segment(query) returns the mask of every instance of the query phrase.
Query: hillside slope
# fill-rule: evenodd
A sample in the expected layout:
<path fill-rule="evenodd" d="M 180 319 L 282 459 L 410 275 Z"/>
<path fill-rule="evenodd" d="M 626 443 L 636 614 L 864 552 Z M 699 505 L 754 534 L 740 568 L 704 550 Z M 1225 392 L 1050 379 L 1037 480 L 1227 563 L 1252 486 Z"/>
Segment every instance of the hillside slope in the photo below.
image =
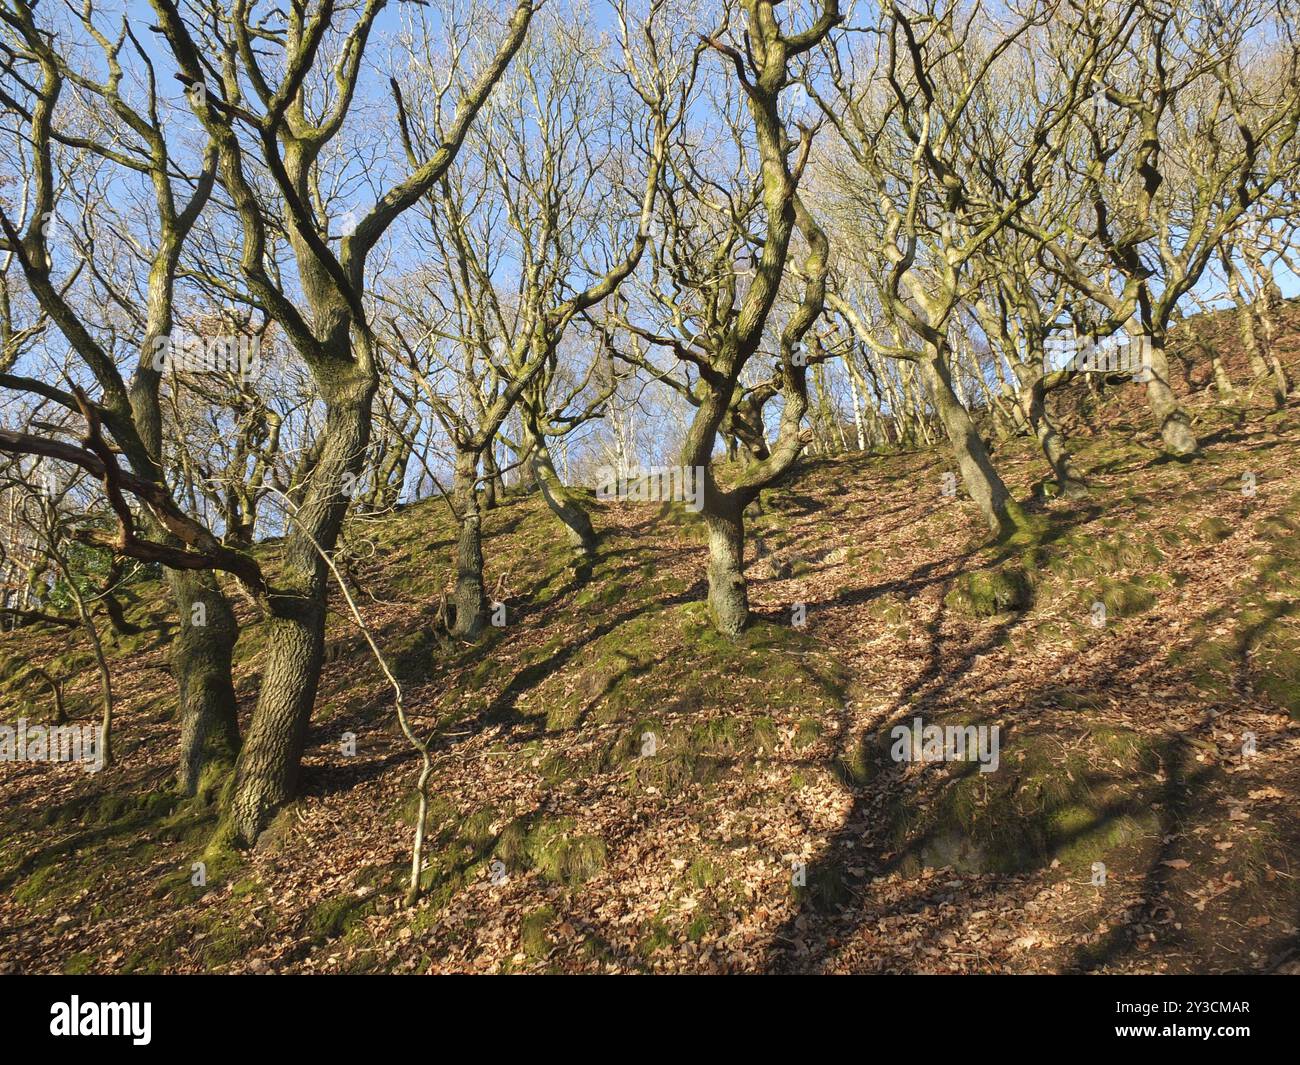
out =
<path fill-rule="evenodd" d="M 485 522 L 489 585 L 507 606 L 506 623 L 472 648 L 434 638 L 432 612 L 450 576 L 453 533 L 445 507 L 430 501 L 349 530 L 362 611 L 395 663 L 417 726 L 436 737 L 430 856 L 420 905 L 401 909 L 399 884 L 409 856 L 417 759 L 394 725 L 390 691 L 339 601 L 305 763 L 304 792 L 248 855 L 209 857 L 206 886 L 190 884 L 214 822 L 212 795 L 181 803 L 168 785 L 175 737 L 165 663 L 166 600 L 156 583 L 131 588 L 130 615 L 151 627 L 115 644 L 119 765 L 92 776 L 68 766 L 0 762 L 0 967 L 13 971 L 857 971 L 862 972 L 1287 971 L 1300 955 L 1300 571 L 1300 404 L 1243 415 L 1200 390 L 1189 394 L 1207 454 L 1191 464 L 1164 462 L 1134 386 L 1124 386 L 1092 412 L 1105 430 L 1072 441 L 1094 490 L 1084 501 L 1031 501 L 1040 532 L 1013 547 L 989 547 L 970 503 L 940 493 L 947 457 L 940 451 L 808 461 L 765 497 L 751 527 L 753 626 L 734 644 L 712 634 L 703 609 L 705 551 L 697 518 L 677 508 L 611 503 L 595 511 L 603 547 L 590 575 L 570 570 L 553 520 L 537 497 L 511 496 Z M 0 690 L 5 720 L 49 715 L 49 698 L 26 666 L 52 660 L 67 673 L 69 710 L 92 715 L 97 694 L 88 651 L 68 637 L 28 629 L 0 636 Z M 895 763 L 889 756 L 892 726 L 924 722 L 1000 726 L 1000 769 L 984 775 L 969 763 Z M 1019 499 L 1030 499 L 1044 468 L 1027 440 L 1000 443 L 994 458 Z M 238 683 L 246 716 L 257 693 L 260 627 L 249 623 L 239 645 Z"/>

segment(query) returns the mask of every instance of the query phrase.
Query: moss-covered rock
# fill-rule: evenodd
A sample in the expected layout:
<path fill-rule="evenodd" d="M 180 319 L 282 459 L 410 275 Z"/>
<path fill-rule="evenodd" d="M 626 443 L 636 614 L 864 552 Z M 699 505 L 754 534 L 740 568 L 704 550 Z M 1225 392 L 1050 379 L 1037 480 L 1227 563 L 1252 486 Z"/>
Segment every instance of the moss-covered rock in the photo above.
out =
<path fill-rule="evenodd" d="M 1034 591 L 1032 579 L 1021 565 L 1005 564 L 992 569 L 978 570 L 964 574 L 957 579 L 954 586 L 945 597 L 945 603 L 950 609 L 974 616 L 990 616 L 1029 609 L 1033 602 Z"/>
<path fill-rule="evenodd" d="M 520 924 L 520 949 L 529 960 L 537 960 L 546 956 L 551 950 L 553 945 L 548 935 L 548 930 L 555 920 L 555 912 L 551 906 L 544 905 L 525 915 Z"/>
<path fill-rule="evenodd" d="M 1001 737 L 998 771 L 983 774 L 974 761 L 927 765 L 890 808 L 892 846 L 905 872 L 928 867 L 950 867 L 969 872 L 1023 872 L 1058 860 L 1072 872 L 1085 872 L 1094 861 L 1112 861 L 1122 848 L 1148 846 L 1160 838 L 1160 822 L 1151 804 L 1159 799 L 1151 775 L 1160 763 L 1153 742 L 1135 731 L 1096 727 L 1067 737 L 1044 734 L 1018 734 Z"/>
<path fill-rule="evenodd" d="M 496 844 L 495 854 L 510 867 L 534 869 L 551 881 L 568 884 L 577 884 L 589 879 L 604 867 L 607 855 L 605 843 L 598 836 L 575 833 L 572 818 L 555 818 L 530 823 L 528 819 L 518 819 L 505 826 Z"/>

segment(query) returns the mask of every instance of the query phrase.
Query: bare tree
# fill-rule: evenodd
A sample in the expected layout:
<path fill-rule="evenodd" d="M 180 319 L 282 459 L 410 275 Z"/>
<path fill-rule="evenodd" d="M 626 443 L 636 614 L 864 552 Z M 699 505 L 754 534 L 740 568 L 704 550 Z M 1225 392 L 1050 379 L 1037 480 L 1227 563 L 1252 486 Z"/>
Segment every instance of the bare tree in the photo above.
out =
<path fill-rule="evenodd" d="M 1172 390 L 1165 347 L 1178 302 L 1197 284 L 1223 242 L 1250 209 L 1296 166 L 1296 132 L 1300 114 L 1300 55 L 1291 24 L 1269 0 L 1239 0 L 1226 14 L 1213 4 L 1172 5 L 1154 0 L 1119 5 L 1098 0 L 1071 8 L 1072 38 L 1099 44 L 1114 39 L 1117 26 L 1123 28 L 1119 53 L 1093 74 L 1091 98 L 1076 111 L 1080 132 L 1064 155 L 1068 180 L 1081 186 L 1086 209 L 1068 225 L 1053 229 L 1027 222 L 1023 228 L 1041 241 L 1048 254 L 1044 260 L 1063 280 L 1106 310 L 1100 336 L 1125 329 L 1149 348 L 1146 393 L 1166 450 L 1173 455 L 1193 455 L 1199 447 L 1190 419 Z M 1264 52 L 1255 42 L 1270 41 Z"/>
<path fill-rule="evenodd" d="M 980 254 L 1040 193 L 1051 161 L 1078 96 L 1077 82 L 1094 68 L 1101 46 L 1081 50 L 1070 76 L 1048 82 L 1035 77 L 1031 55 L 1037 38 L 1057 5 L 1036 4 L 995 17 L 978 4 L 963 10 L 936 1 L 911 5 L 896 4 L 881 13 L 881 22 L 826 49 L 828 93 L 818 92 L 816 77 L 808 80 L 809 89 L 836 130 L 843 156 L 829 165 L 838 201 L 837 220 L 859 236 L 841 255 L 843 279 L 833 289 L 829 304 L 879 356 L 915 363 L 949 439 L 966 488 L 993 532 L 1005 537 L 1024 525 L 1024 517 L 993 465 L 976 424 L 956 390 L 961 375 L 951 347 L 951 327 L 981 281 Z M 890 339 L 868 318 L 874 305 Z M 1008 97 L 1027 101 L 1026 107 L 1008 107 Z"/>
<path fill-rule="evenodd" d="M 552 383 L 560 344 L 571 325 L 616 290 L 638 265 L 645 247 L 669 139 L 688 99 L 693 62 L 680 71 L 655 64 L 665 5 L 655 1 L 639 22 L 621 5 L 623 76 L 633 89 L 625 98 L 610 94 L 612 79 L 601 78 L 598 42 L 576 26 L 566 26 L 560 14 L 540 20 L 546 29 L 529 41 L 518 69 L 502 86 L 472 139 L 463 164 L 443 178 L 428 202 L 427 268 L 420 277 L 426 308 L 406 317 L 440 323 L 412 345 L 400 324 L 396 329 L 423 397 L 448 432 L 455 454 L 450 501 L 460 525 L 452 632 L 469 639 L 481 632 L 487 617 L 478 481 L 480 464 L 520 399 L 525 441 L 546 498 L 582 554 L 595 548 L 590 518 L 560 480 L 548 455 L 541 389 Z M 413 111 L 406 126 L 409 152 L 416 154 L 430 141 L 427 124 Z M 636 34 L 651 42 L 651 47 L 634 52 Z M 452 383 L 440 390 L 435 368 Z"/>
<path fill-rule="evenodd" d="M 0 14 L 11 36 L 5 47 L 17 94 L 0 93 L 0 101 L 23 125 L 31 162 L 31 203 L 25 230 L 0 210 L 0 227 L 37 302 L 83 362 L 104 396 L 93 409 L 136 474 L 172 505 L 162 466 L 162 411 L 159 397 L 162 372 L 154 357 L 172 333 L 176 273 L 185 239 L 212 193 L 216 154 L 209 144 L 193 172 L 185 174 L 167 121 L 154 64 L 126 18 L 113 36 L 101 30 L 94 4 L 87 3 L 75 14 L 76 24 L 99 52 L 105 73 L 99 78 L 74 69 L 50 29 L 37 23 L 32 4 L 13 0 Z M 91 257 L 69 266 L 70 276 L 59 280 L 50 234 L 57 213 L 55 146 L 92 154 L 120 172 L 136 175 L 150 187 L 158 230 L 134 251 L 146 277 L 140 302 L 119 298 L 118 304 L 132 309 L 137 359 L 129 381 L 121 374 L 111 346 L 97 337 L 92 310 L 76 307 L 69 286 Z M 172 647 L 172 664 L 179 691 L 181 734 L 178 782 L 183 791 L 193 791 L 206 764 L 233 760 L 239 744 L 230 661 L 239 630 L 229 604 L 211 568 L 188 567 L 167 570 L 182 628 Z M 5 387 L 41 396 L 75 412 L 82 404 L 71 392 L 10 372 L 0 381 Z M 171 552 L 183 551 L 181 541 L 146 509 L 146 533 Z M 93 117 L 90 131 L 60 110 L 66 85 L 81 93 L 83 114 Z M 145 87 L 142 101 L 134 103 L 128 92 L 127 59 L 132 59 Z M 112 293 L 115 282 L 102 272 L 97 278 Z M 216 539 L 204 529 L 200 538 L 211 543 Z M 123 551 L 140 541 L 123 540 Z"/>
<path fill-rule="evenodd" d="M 821 4 L 809 26 L 795 31 L 769 0 L 744 0 L 725 9 L 723 22 L 706 39 L 721 57 L 726 75 L 714 129 L 700 129 L 693 144 L 679 143 L 659 214 L 663 234 L 645 299 L 655 316 L 648 327 L 628 315 L 620 324 L 639 341 L 670 351 L 693 375 L 694 414 L 681 450 L 682 465 L 703 477 L 702 510 L 709 534 L 709 608 L 715 626 L 724 634 L 737 634 L 747 624 L 749 609 L 744 567 L 744 510 L 763 488 L 792 467 L 806 441 L 802 421 L 807 409 L 807 357 L 800 345 L 822 313 L 828 252 L 826 237 L 796 192 L 813 142 L 811 128 L 792 139 L 780 110 L 781 94 L 791 83 L 791 63 L 817 46 L 843 20 L 835 0 Z M 803 294 L 779 332 L 778 373 L 783 403 L 777 441 L 763 458 L 745 464 L 726 485 L 719 480 L 712 459 L 718 435 L 734 416 L 743 374 L 768 334 L 771 312 L 780 292 L 796 228 L 804 239 Z"/>
<path fill-rule="evenodd" d="M 216 146 L 223 191 L 230 199 L 242 231 L 240 272 L 252 298 L 276 323 L 285 340 L 308 369 L 325 410 L 324 421 L 295 478 L 303 487 L 295 521 L 288 531 L 277 586 L 266 599 L 270 615 L 266 662 L 259 697 L 239 760 L 227 825 L 233 839 L 251 843 L 277 807 L 295 793 L 301 755 L 321 671 L 329 568 L 321 553 L 333 552 L 369 442 L 372 403 L 379 377 L 378 351 L 366 306 L 368 259 L 379 242 L 404 212 L 419 203 L 447 172 L 480 110 L 522 43 L 537 5 L 531 0 L 518 0 L 505 22 L 499 44 L 466 84 L 463 51 L 454 51 L 439 96 L 456 101 L 435 148 L 384 189 L 356 225 L 334 242 L 326 203 L 318 196 L 322 154 L 339 137 L 355 98 L 364 52 L 385 0 L 370 0 L 339 13 L 331 0 L 260 12 L 247 0 L 237 0 L 233 9 L 207 2 L 199 5 L 202 21 L 187 19 L 172 0 L 154 0 L 153 6 L 194 113 Z M 281 210 L 301 292 L 300 299 L 268 267 L 268 220 Z M 261 167 L 270 177 L 274 210 L 251 175 Z M 462 40 L 472 31 L 455 22 L 449 32 Z M 397 95 L 397 129 L 404 123 L 404 107 Z M 479 32 L 489 12 L 474 12 Z M 207 56 L 223 56 L 220 68 L 210 65 Z"/>

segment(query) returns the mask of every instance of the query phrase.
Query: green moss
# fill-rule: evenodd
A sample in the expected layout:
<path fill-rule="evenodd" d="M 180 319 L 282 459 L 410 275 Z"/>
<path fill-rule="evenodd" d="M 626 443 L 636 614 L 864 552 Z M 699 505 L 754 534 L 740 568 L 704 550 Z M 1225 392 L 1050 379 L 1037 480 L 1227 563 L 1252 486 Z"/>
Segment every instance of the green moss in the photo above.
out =
<path fill-rule="evenodd" d="M 526 819 L 520 818 L 511 821 L 504 826 L 495 844 L 494 853 L 508 866 L 519 868 L 526 868 L 527 852 L 528 824 Z"/>
<path fill-rule="evenodd" d="M 233 762 L 218 760 L 210 762 L 201 770 L 199 779 L 196 785 L 194 799 L 199 807 L 216 804 L 226 787 L 233 784 Z"/>
<path fill-rule="evenodd" d="M 1279 627 L 1263 638 L 1251 662 L 1251 676 L 1255 689 L 1275 702 L 1295 719 L 1300 719 L 1300 634 L 1291 627 Z"/>
<path fill-rule="evenodd" d="M 1055 858 L 1072 870 L 1088 869 L 1093 862 L 1104 859 L 1123 845 L 1140 837 L 1144 831 L 1155 831 L 1150 817 L 1143 818 L 1126 814 L 1110 816 L 1091 805 L 1075 804 L 1056 808 L 1045 818 L 1046 834 L 1049 840 L 1058 841 L 1054 851 Z"/>
<path fill-rule="evenodd" d="M 1112 860 L 1121 849 L 1149 847 L 1160 838 L 1161 828 L 1153 806 L 1158 793 L 1150 775 L 1159 764 L 1152 741 L 1137 732 L 1097 727 L 1067 737 L 1042 734 L 1002 739 L 999 770 L 982 774 L 974 761 L 929 767 L 890 808 L 891 839 L 904 871 L 914 873 L 924 867 L 950 867 L 977 873 L 1017 873 L 1039 868 L 1057 859 L 1072 872 L 1085 871 L 1094 860 Z"/>
<path fill-rule="evenodd" d="M 797 724 L 792 743 L 796 750 L 801 750 L 814 744 L 819 740 L 822 730 L 820 723 L 810 718 L 802 718 Z"/>
<path fill-rule="evenodd" d="M 669 725 L 659 718 L 645 718 L 637 722 L 610 746 L 596 769 L 626 771 L 629 786 L 634 789 L 654 788 L 669 795 L 691 784 L 707 784 L 732 771 L 745 771 L 757 756 L 775 750 L 778 740 L 775 721 L 765 714 L 755 718 L 736 716 L 714 716 L 693 724 Z M 653 744 L 647 743 L 647 736 L 653 736 Z"/>
<path fill-rule="evenodd" d="M 569 884 L 581 883 L 604 868 L 607 856 L 605 842 L 597 836 L 575 834 L 573 821 L 567 817 L 530 823 L 525 819 L 516 819 L 505 827 L 496 842 L 494 853 L 508 866 L 516 868 L 532 868 L 551 881 Z"/>
<path fill-rule="evenodd" d="M 325 899 L 317 903 L 309 910 L 305 923 L 306 930 L 315 941 L 322 942 L 345 933 L 374 910 L 374 899 L 369 896 L 360 897 L 353 892 Z"/>
<path fill-rule="evenodd" d="M 875 767 L 865 744 L 859 744 L 836 760 L 835 767 L 836 773 L 845 785 L 851 787 L 861 786 L 867 783 L 875 773 Z"/>
<path fill-rule="evenodd" d="M 687 871 L 687 879 L 694 887 L 702 889 L 711 887 L 720 882 L 722 874 L 718 867 L 707 858 L 697 858 L 691 864 Z"/>
<path fill-rule="evenodd" d="M 223 915 L 212 924 L 201 946 L 201 955 L 206 969 L 220 968 L 245 957 L 260 939 L 260 930 L 241 928 L 232 915 Z M 318 933 L 322 939 L 330 938 L 338 932 L 328 933 L 322 930 Z"/>
<path fill-rule="evenodd" d="M 882 548 L 874 548 L 865 554 L 866 569 L 872 573 L 879 573 L 884 569 L 891 556 Z"/>
<path fill-rule="evenodd" d="M 905 605 L 893 596 L 885 595 L 870 601 L 866 606 L 866 611 L 869 616 L 887 626 L 898 626 L 906 623 L 909 618 L 909 613 Z"/>
<path fill-rule="evenodd" d="M 838 866 L 821 863 L 814 863 L 805 870 L 805 884 L 793 886 L 795 895 L 801 906 L 810 906 L 818 911 L 826 913 L 849 904 L 853 897 L 852 887 L 846 871 Z"/>
<path fill-rule="evenodd" d="M 548 955 L 553 945 L 548 936 L 548 930 L 555 920 L 555 911 L 548 905 L 544 905 L 526 915 L 521 921 L 520 930 L 520 950 L 531 960 L 536 960 Z"/>
<path fill-rule="evenodd" d="M 1026 513 L 1015 501 L 1008 501 L 1006 505 L 1007 512 L 1011 519 L 1012 527 L 1003 538 L 1004 544 L 1011 548 L 1029 547 L 1041 541 L 1048 528 L 1048 520 L 1041 515 Z"/>
<path fill-rule="evenodd" d="M 1103 578 L 1096 598 L 1106 606 L 1107 618 L 1131 617 L 1149 610 L 1156 603 L 1156 596 L 1148 587 L 1138 581 Z"/>
<path fill-rule="evenodd" d="M 67 887 L 66 883 L 60 876 L 60 866 L 54 863 L 50 863 L 39 868 L 24 880 L 13 892 L 13 899 L 22 905 L 39 909 L 48 909 L 53 903 L 51 896 L 57 896 L 66 892 L 59 890 Z"/>
<path fill-rule="evenodd" d="M 1235 530 L 1231 524 L 1221 517 L 1212 515 L 1201 521 L 1197 528 L 1198 538 L 1204 542 L 1211 543 L 1218 543 L 1230 537 Z"/>
<path fill-rule="evenodd" d="M 698 942 L 711 932 L 714 928 L 714 923 L 710 914 L 704 910 L 697 910 L 688 925 L 686 931 L 686 939 L 691 942 Z"/>
<path fill-rule="evenodd" d="M 93 971 L 96 961 L 95 956 L 88 952 L 78 952 L 68 957 L 63 964 L 62 969 L 63 975 L 84 975 Z"/>
<path fill-rule="evenodd" d="M 1098 575 L 1111 575 L 1124 570 L 1144 572 L 1160 567 L 1166 556 L 1152 537 L 1130 537 L 1121 528 L 1107 523 L 1100 530 L 1093 527 L 1069 533 L 1042 549 L 1041 559 L 1048 571 L 1067 580 Z M 1186 535 L 1173 539 L 1176 546 L 1186 539 Z"/>
<path fill-rule="evenodd" d="M 261 889 L 260 881 L 255 877 L 247 877 L 238 881 L 231 886 L 231 895 L 235 898 L 245 898 L 259 893 Z"/>
<path fill-rule="evenodd" d="M 529 705 L 545 711 L 550 730 L 570 729 L 578 720 L 632 721 L 654 714 L 698 713 L 723 705 L 743 704 L 758 710 L 801 704 L 810 711 L 840 706 L 849 679 L 842 665 L 810 652 L 820 649 L 812 634 L 758 620 L 733 640 L 718 635 L 709 622 L 705 604 L 694 603 L 636 614 L 593 641 L 574 670 L 557 673 L 547 671 L 529 696 Z"/>
<path fill-rule="evenodd" d="M 502 817 L 494 807 L 483 807 L 464 816 L 449 802 L 434 796 L 429 801 L 426 816 L 426 838 L 419 884 L 430 915 L 434 915 L 472 880 L 481 875 L 494 850 L 502 848 L 502 838 L 510 826 L 499 836 L 491 828 Z M 404 864 L 375 867 L 372 880 L 381 892 L 405 891 L 408 880 L 408 868 Z M 418 795 L 412 793 L 398 812 L 398 818 L 407 824 L 414 825 L 418 808 Z"/>
<path fill-rule="evenodd" d="M 973 616 L 989 616 L 1026 609 L 1033 603 L 1033 584 L 1027 571 L 1019 565 L 1004 565 L 992 570 L 978 570 L 961 575 L 943 600 L 950 609 Z"/>
<path fill-rule="evenodd" d="M 415 631 L 379 641 L 395 677 L 400 681 L 411 684 L 423 683 L 433 675 L 436 664 L 437 641 L 431 628 L 421 627 Z"/>
<path fill-rule="evenodd" d="M 621 587 L 616 582 L 600 583 L 591 582 L 574 598 L 574 606 L 583 609 L 608 609 L 620 603 L 626 597 L 626 589 Z"/>
<path fill-rule="evenodd" d="M 690 735 L 690 747 L 694 752 L 713 754 L 734 753 L 746 747 L 746 735 L 743 723 L 736 717 L 721 717 L 711 719 L 694 726 Z"/>
<path fill-rule="evenodd" d="M 592 835 L 573 835 L 571 822 L 561 820 L 553 822 L 543 822 L 529 837 L 526 843 L 526 852 L 532 866 L 544 876 L 553 881 L 567 883 L 580 883 L 588 879 L 604 867 L 606 860 L 606 848 L 603 840 Z"/>
<path fill-rule="evenodd" d="M 169 933 L 131 953 L 122 961 L 121 972 L 125 974 L 155 975 L 164 971 L 179 949 L 191 940 L 189 934 L 178 931 Z"/>
<path fill-rule="evenodd" d="M 750 736 L 750 740 L 754 748 L 758 751 L 769 753 L 776 748 L 778 741 L 776 722 L 769 716 L 760 716 L 752 721 Z"/>
<path fill-rule="evenodd" d="M 488 847 L 495 839 L 491 827 L 498 817 L 497 811 L 491 807 L 486 807 L 469 815 L 461 824 L 458 831 L 459 839 L 473 850 L 480 851 Z"/>
<path fill-rule="evenodd" d="M 670 948 L 673 944 L 673 935 L 663 919 L 658 917 L 651 921 L 648 930 L 638 943 L 637 950 L 644 957 L 649 958 L 660 950 Z"/>

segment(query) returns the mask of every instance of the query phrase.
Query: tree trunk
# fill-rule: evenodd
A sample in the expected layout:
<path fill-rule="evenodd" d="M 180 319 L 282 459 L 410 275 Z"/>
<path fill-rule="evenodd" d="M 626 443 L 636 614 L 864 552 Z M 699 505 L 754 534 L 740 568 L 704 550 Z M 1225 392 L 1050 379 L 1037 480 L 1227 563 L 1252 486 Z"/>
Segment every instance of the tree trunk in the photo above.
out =
<path fill-rule="evenodd" d="M 482 506 L 484 510 L 495 509 L 499 503 L 499 496 L 504 495 L 499 468 L 495 456 L 493 445 L 489 444 L 483 453 L 484 483 L 484 492 Z"/>
<path fill-rule="evenodd" d="M 1279 407 L 1284 406 L 1290 391 L 1291 385 L 1283 365 L 1274 352 L 1271 349 L 1268 358 L 1272 373 L 1274 403 Z"/>
<path fill-rule="evenodd" d="M 171 667 L 179 690 L 180 745 L 177 784 L 183 794 L 192 795 L 197 791 L 202 774 L 209 765 L 232 765 L 241 746 L 237 721 L 237 703 L 232 677 L 232 657 L 239 630 L 233 612 L 212 571 L 167 571 L 168 581 L 179 612 L 180 627 L 171 647 Z"/>
<path fill-rule="evenodd" d="M 1240 274 L 1230 255 L 1223 257 L 1229 291 L 1237 310 L 1237 320 L 1239 335 L 1246 353 L 1253 378 L 1258 382 L 1271 375 L 1271 384 L 1275 405 L 1283 406 L 1290 386 L 1275 355 L 1266 360 L 1254 327 L 1259 310 L 1247 300 Z M 1261 319 L 1261 329 L 1267 337 L 1267 329 Z"/>
<path fill-rule="evenodd" d="M 178 718 L 180 725 L 176 782 L 182 794 L 193 795 L 208 763 L 230 765 L 241 747 L 236 714 L 237 705 L 231 670 L 240 626 L 214 572 L 166 569 L 166 578 L 176 609 L 179 626 L 170 651 L 170 666 L 178 691 Z M 163 481 L 158 457 L 162 451 L 162 425 L 158 397 L 157 371 L 143 363 L 131 382 L 131 402 L 139 430 L 154 467 L 138 466 L 135 473 Z M 150 533 L 171 547 L 180 543 L 153 519 L 146 519 Z M 159 333 L 156 329 L 147 335 L 145 350 L 150 351 Z M 202 625 L 193 624 L 196 604 L 203 605 Z M 229 529 L 232 541 L 241 545 L 239 532 Z"/>
<path fill-rule="evenodd" d="M 1018 434 L 1020 420 L 1013 412 L 1014 404 L 1008 405 L 1002 396 L 990 394 L 989 399 L 989 410 L 994 422 L 996 436 L 999 441 L 1009 440 Z"/>
<path fill-rule="evenodd" d="M 228 816 L 236 842 L 253 843 L 279 807 L 296 793 L 302 753 L 320 677 L 327 611 L 328 567 L 320 552 L 333 552 L 347 511 L 348 497 L 342 489 L 349 474 L 355 479 L 364 460 L 369 437 L 371 404 L 376 381 L 363 358 L 346 378 L 330 380 L 318 457 L 299 509 L 290 519 L 277 593 L 270 600 L 273 615 L 268 624 L 267 651 L 259 698 L 237 763 L 236 780 Z"/>
<path fill-rule="evenodd" d="M 1079 497 L 1088 494 L 1087 484 L 1066 446 L 1064 438 L 1048 416 L 1045 407 L 1045 396 L 1041 378 L 1031 390 L 1030 405 L 1027 414 L 1044 455 L 1064 497 Z"/>
<path fill-rule="evenodd" d="M 1163 335 L 1153 335 L 1145 339 L 1149 346 L 1149 354 L 1147 390 L 1148 402 L 1157 421 L 1165 449 L 1169 454 L 1177 456 L 1190 456 L 1198 453 L 1199 445 L 1191 426 L 1190 418 L 1178 401 L 1169 383 L 1170 369 L 1165 350 L 1165 339 Z M 1141 335 L 1134 335 L 1134 339 L 1141 340 Z"/>
<path fill-rule="evenodd" d="M 729 505 L 704 507 L 709 547 L 708 580 L 709 586 L 708 601 L 713 624 L 722 635 L 734 636 L 743 630 L 747 622 L 749 611 L 746 580 L 743 571 L 744 537 L 743 512 L 739 506 Z"/>
<path fill-rule="evenodd" d="M 702 480 L 701 512 L 708 532 L 709 556 L 707 569 L 709 610 L 712 622 L 718 632 L 727 636 L 736 636 L 747 624 L 749 611 L 746 580 L 743 571 L 744 535 L 744 510 L 749 500 L 741 493 L 728 493 L 721 490 L 714 477 L 711 457 L 719 428 L 726 415 L 731 388 L 713 388 L 705 391 L 687 432 L 681 453 L 682 467 L 693 469 Z"/>
<path fill-rule="evenodd" d="M 1231 378 L 1216 348 L 1210 351 L 1211 364 L 1216 392 L 1220 403 L 1231 403 L 1235 396 L 1236 390 L 1232 383 Z"/>
<path fill-rule="evenodd" d="M 1256 311 L 1263 336 L 1263 346 L 1267 362 L 1272 372 L 1273 394 L 1277 407 L 1283 406 L 1290 391 L 1290 383 L 1276 352 L 1277 321 L 1275 312 L 1284 299 L 1271 274 L 1264 266 L 1261 260 L 1255 259 L 1251 265 L 1258 282 Z"/>
<path fill-rule="evenodd" d="M 856 368 L 851 365 L 851 355 L 846 358 L 846 365 L 850 366 L 848 376 L 854 419 L 856 445 L 859 452 L 865 451 L 867 447 L 864 429 L 862 407 L 857 387 L 856 378 L 857 373 Z"/>
<path fill-rule="evenodd" d="M 1257 378 L 1262 378 L 1269 373 L 1269 367 L 1261 353 L 1254 326 L 1254 313 L 1250 306 L 1238 292 L 1234 292 L 1234 299 L 1237 309 L 1237 320 L 1239 336 L 1245 350 L 1252 375 Z"/>
<path fill-rule="evenodd" d="M 1079 497 L 1089 493 L 1086 480 L 1075 464 L 1063 436 L 1047 414 L 1045 381 L 1039 360 L 1035 363 L 1015 365 L 1014 369 L 1020 384 L 1019 401 L 1014 408 L 1024 418 L 1037 440 L 1063 497 Z"/>
<path fill-rule="evenodd" d="M 476 485 L 479 455 L 473 451 L 463 451 L 458 454 L 453 484 L 453 503 L 461 524 L 457 552 L 457 572 L 453 599 L 455 614 L 452 629 L 454 635 L 468 639 L 476 638 L 486 623 L 487 605 L 483 575 L 483 557 L 481 531 L 481 517 Z"/>
<path fill-rule="evenodd" d="M 53 723 L 57 725 L 67 724 L 68 720 L 63 692 L 63 678 L 56 677 L 40 667 L 33 667 L 31 673 L 45 681 L 50 688 L 54 703 L 54 710 Z"/>
<path fill-rule="evenodd" d="M 902 365 L 902 392 L 905 408 L 910 418 L 910 427 L 907 434 L 906 445 L 910 448 L 918 447 L 918 441 L 929 447 L 934 443 L 926 408 L 926 401 L 924 384 L 917 386 L 918 373 L 908 362 Z M 958 402 L 950 384 L 946 389 L 953 402 Z"/>
<path fill-rule="evenodd" d="M 920 361 L 921 373 L 931 392 L 934 403 L 951 443 L 964 485 L 994 534 L 1001 537 L 1014 533 L 1023 522 L 1023 517 L 994 466 L 973 421 L 954 393 L 947 363 L 941 351 L 933 351 L 930 355 Z"/>
<path fill-rule="evenodd" d="M 537 484 L 548 507 L 563 526 L 569 543 L 581 559 L 588 559 L 594 554 L 597 540 L 591 517 L 578 496 L 564 484 L 555 469 L 544 434 L 541 430 L 536 413 L 524 410 L 526 439 L 532 450 L 532 468 Z"/>

